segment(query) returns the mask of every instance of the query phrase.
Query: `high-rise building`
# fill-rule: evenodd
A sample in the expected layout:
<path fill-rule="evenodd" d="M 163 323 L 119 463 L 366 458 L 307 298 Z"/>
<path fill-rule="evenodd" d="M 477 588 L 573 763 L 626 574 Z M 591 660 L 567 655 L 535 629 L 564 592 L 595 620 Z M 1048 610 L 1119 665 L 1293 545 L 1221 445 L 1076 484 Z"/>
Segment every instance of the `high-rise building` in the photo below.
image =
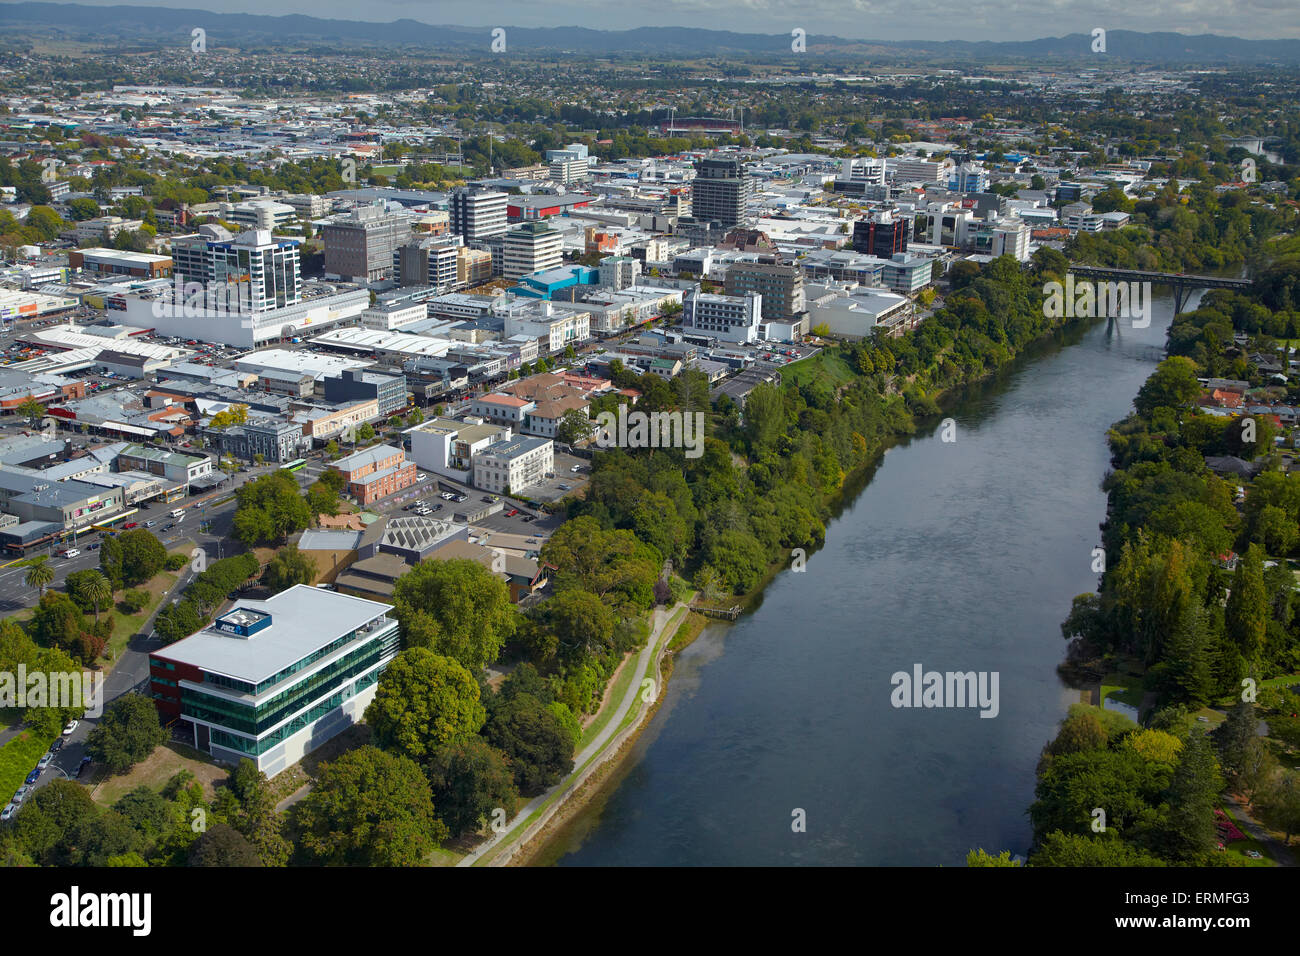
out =
<path fill-rule="evenodd" d="M 234 237 L 220 226 L 203 226 L 196 235 L 175 238 L 172 242 L 174 273 L 182 283 L 201 283 L 207 293 L 222 287 L 237 292 L 240 311 L 258 313 L 297 304 L 302 300 L 298 241 L 288 239 L 277 239 L 267 230 L 247 230 Z"/>
<path fill-rule="evenodd" d="M 855 251 L 872 255 L 882 259 L 888 259 L 896 253 L 907 251 L 909 226 L 906 220 L 887 213 L 872 215 L 855 223 L 852 238 L 852 247 Z"/>
<path fill-rule="evenodd" d="M 982 193 L 988 191 L 989 181 L 989 173 L 983 166 L 977 163 L 963 163 L 953 171 L 949 181 L 949 188 L 961 193 Z"/>
<path fill-rule="evenodd" d="M 478 186 L 466 186 L 453 189 L 449 196 L 449 212 L 452 231 L 464 237 L 466 244 L 504 234 L 508 230 L 507 214 L 508 194 Z"/>
<path fill-rule="evenodd" d="M 735 296 L 704 293 L 692 288 L 683 296 L 682 325 L 684 329 L 694 329 L 726 341 L 735 342 L 752 342 L 757 340 L 759 326 L 763 317 L 762 296 L 757 293 L 748 293 L 742 296 Z"/>
<path fill-rule="evenodd" d="M 547 150 L 546 159 L 549 166 L 549 178 L 555 182 L 566 185 L 585 181 L 589 176 L 591 160 L 587 145 L 579 143 L 568 145 L 565 149 Z"/>
<path fill-rule="evenodd" d="M 807 309 L 802 272 L 795 264 L 782 264 L 774 257 L 762 257 L 758 262 L 736 262 L 727 268 L 724 280 L 724 292 L 730 296 L 743 296 L 749 293 L 759 293 L 762 298 L 762 316 L 765 320 L 790 321 L 802 315 Z"/>
<path fill-rule="evenodd" d="M 399 287 L 430 286 L 435 288 L 439 294 L 452 290 L 458 286 L 458 256 L 463 247 L 463 238 L 458 235 L 434 237 L 415 237 L 398 246 L 393 252 L 393 277 Z"/>
<path fill-rule="evenodd" d="M 410 237 L 412 228 L 410 215 L 403 211 L 390 213 L 380 205 L 359 206 L 346 216 L 327 223 L 322 230 L 324 245 L 324 269 L 326 273 L 366 282 L 382 280 L 392 274 L 394 249 Z"/>
<path fill-rule="evenodd" d="M 693 181 L 692 214 L 697 221 L 717 221 L 727 228 L 752 223 L 750 208 L 755 192 L 754 183 L 739 159 L 725 158 L 708 158 L 696 163 L 696 176 Z"/>
<path fill-rule="evenodd" d="M 561 232 L 540 220 L 524 224 L 505 234 L 503 252 L 503 273 L 506 278 L 515 279 L 536 272 L 559 267 L 562 263 L 563 238 Z"/>

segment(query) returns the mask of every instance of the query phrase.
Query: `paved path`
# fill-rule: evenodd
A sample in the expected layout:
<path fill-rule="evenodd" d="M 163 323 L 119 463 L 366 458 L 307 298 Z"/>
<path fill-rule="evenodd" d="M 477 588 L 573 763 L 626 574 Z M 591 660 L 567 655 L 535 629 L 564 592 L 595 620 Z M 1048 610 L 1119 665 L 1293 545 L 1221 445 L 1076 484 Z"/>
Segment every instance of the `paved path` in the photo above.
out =
<path fill-rule="evenodd" d="M 1270 855 L 1279 866 L 1290 867 L 1296 864 L 1292 849 L 1273 837 L 1264 826 L 1254 819 L 1247 810 L 1244 803 L 1237 795 L 1229 793 L 1225 795 L 1224 801 L 1232 810 L 1242 830 L 1261 844 L 1267 847 Z"/>
<path fill-rule="evenodd" d="M 564 803 L 564 798 L 557 799 L 535 820 L 524 827 L 524 821 L 561 791 L 572 792 L 588 778 L 590 774 L 617 750 L 626 735 L 620 731 L 623 720 L 634 706 L 639 706 L 643 689 L 639 675 L 644 674 L 651 660 L 658 662 L 667 643 L 671 638 L 667 625 L 686 604 L 680 603 L 669 609 L 657 608 L 652 615 L 652 632 L 645 646 L 632 663 L 634 676 L 612 716 L 601 732 L 575 756 L 575 770 L 558 784 L 528 802 L 501 833 L 496 834 L 457 863 L 457 866 L 471 866 L 482 857 L 499 846 L 520 843 L 537 832 Z M 509 852 L 498 854 L 491 866 L 508 858 Z M 657 679 L 655 699 L 662 690 Z"/>

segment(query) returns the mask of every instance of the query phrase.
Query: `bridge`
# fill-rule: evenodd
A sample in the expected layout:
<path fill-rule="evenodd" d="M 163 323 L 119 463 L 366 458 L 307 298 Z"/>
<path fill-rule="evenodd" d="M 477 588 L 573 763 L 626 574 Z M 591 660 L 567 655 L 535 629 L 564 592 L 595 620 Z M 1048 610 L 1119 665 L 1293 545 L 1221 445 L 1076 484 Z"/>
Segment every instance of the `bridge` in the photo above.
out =
<path fill-rule="evenodd" d="M 1138 270 L 1073 265 L 1067 270 L 1077 278 L 1114 281 L 1147 282 L 1171 286 L 1174 294 L 1174 315 L 1179 314 L 1191 293 L 1200 289 L 1247 289 L 1253 284 L 1253 280 L 1247 279 Z"/>

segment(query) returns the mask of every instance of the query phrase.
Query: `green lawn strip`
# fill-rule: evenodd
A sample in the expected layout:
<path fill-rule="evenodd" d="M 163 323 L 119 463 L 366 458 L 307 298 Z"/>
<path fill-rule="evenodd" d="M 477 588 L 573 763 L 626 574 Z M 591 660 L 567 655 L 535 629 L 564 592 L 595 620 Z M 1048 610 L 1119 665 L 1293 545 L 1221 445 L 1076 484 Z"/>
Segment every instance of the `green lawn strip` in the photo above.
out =
<path fill-rule="evenodd" d="M 533 810 L 526 818 L 512 826 L 506 832 L 507 836 L 514 832 L 528 829 L 568 788 L 583 770 L 603 757 L 610 742 L 642 713 L 640 706 L 631 706 L 619 726 L 619 730 L 606 741 L 607 745 L 591 755 L 582 765 L 576 767 L 559 783 L 559 788 Z M 502 848 L 511 843 L 511 839 L 504 839 L 472 863 L 476 866 L 485 866 Z M 652 653 L 646 664 L 645 676 L 654 675 L 655 657 Z M 668 624 L 660 634 L 667 633 L 673 619 L 684 613 L 686 609 L 681 609 L 669 620 Z M 621 699 L 616 697 L 610 708 L 617 708 Z M 624 671 L 633 672 L 633 667 L 624 667 Z"/>
<path fill-rule="evenodd" d="M 1255 840 L 1239 822 L 1228 807 L 1220 807 L 1229 819 L 1246 836 L 1244 840 L 1232 841 L 1226 844 L 1225 856 L 1230 860 L 1240 865 L 1252 867 L 1274 867 L 1279 865 L 1272 858 L 1267 845 Z M 1253 859 L 1246 855 L 1251 849 L 1258 852 L 1263 856 L 1258 859 Z"/>
<path fill-rule="evenodd" d="M 615 682 L 606 689 L 605 704 L 595 718 L 583 731 L 577 749 L 581 751 L 594 740 L 608 723 L 623 697 L 634 675 L 635 669 L 630 659 L 625 661 Z"/>
<path fill-rule="evenodd" d="M 24 730 L 0 748 L 0 802 L 8 803 L 17 789 L 23 784 L 26 777 L 35 767 L 41 757 L 58 737 L 57 733 L 47 738 L 40 737 L 33 730 Z"/>
<path fill-rule="evenodd" d="M 115 604 L 111 611 L 113 623 L 113 629 L 107 650 L 113 662 L 118 659 L 130 640 L 141 628 L 159 604 L 163 597 L 177 581 L 177 575 L 169 572 L 162 572 L 144 586 L 150 591 L 150 601 L 140 612 L 131 615 L 123 614 Z"/>
<path fill-rule="evenodd" d="M 1280 676 L 1259 682 L 1259 687 L 1288 687 L 1296 684 L 1300 684 L 1300 673 L 1294 673 Z"/>
<path fill-rule="evenodd" d="M 1108 697 L 1136 708 L 1140 706 L 1143 695 L 1143 691 L 1140 678 L 1118 673 L 1110 673 L 1102 680 L 1100 699 L 1102 707 Z"/>
<path fill-rule="evenodd" d="M 462 854 L 442 848 L 440 848 L 432 851 L 426 861 L 426 866 L 437 867 L 453 867 L 467 854 Z"/>

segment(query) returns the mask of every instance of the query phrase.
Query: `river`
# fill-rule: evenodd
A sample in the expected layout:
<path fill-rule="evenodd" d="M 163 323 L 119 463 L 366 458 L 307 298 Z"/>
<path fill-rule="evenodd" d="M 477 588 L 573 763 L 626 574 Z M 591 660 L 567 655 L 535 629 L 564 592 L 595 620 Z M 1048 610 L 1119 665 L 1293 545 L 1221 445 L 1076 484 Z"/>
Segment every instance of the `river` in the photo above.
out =
<path fill-rule="evenodd" d="M 1109 466 L 1105 429 L 1130 411 L 1132 399 L 1161 356 L 1173 303 L 1158 296 L 1149 328 L 1108 332 L 1105 321 L 1074 328 L 1031 350 L 995 379 L 972 388 L 947 413 L 955 422 L 955 441 L 944 442 L 941 422 L 889 450 L 873 474 L 862 478 L 828 526 L 825 547 L 808 557 L 807 571 L 779 573 L 750 612 L 732 625 L 713 625 L 677 657 L 662 707 L 602 793 L 552 839 L 535 862 L 565 865 L 962 865 L 971 847 L 1025 853 L 1032 836 L 1027 816 L 1039 752 L 1078 693 L 1065 687 L 1055 672 L 1066 648 L 1058 627 L 1075 595 L 1097 588 L 1091 564 L 1106 506 L 1100 483 Z M 987 719 L 974 708 L 894 708 L 891 674 L 924 670 L 998 672 L 998 713 Z M 794 832 L 800 810 L 805 832 Z"/>

